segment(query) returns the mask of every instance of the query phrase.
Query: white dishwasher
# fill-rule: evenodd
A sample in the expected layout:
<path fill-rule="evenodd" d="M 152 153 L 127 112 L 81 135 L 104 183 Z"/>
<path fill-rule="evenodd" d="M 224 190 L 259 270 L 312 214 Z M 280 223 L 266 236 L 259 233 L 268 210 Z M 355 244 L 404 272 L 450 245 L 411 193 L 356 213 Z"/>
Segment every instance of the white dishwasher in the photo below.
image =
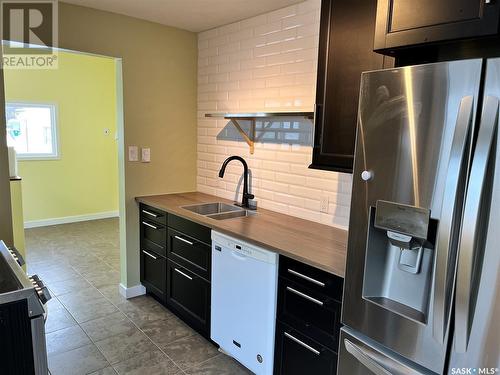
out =
<path fill-rule="evenodd" d="M 276 311 L 278 256 L 277 254 L 217 232 L 212 231 L 212 268 L 211 291 L 211 339 L 219 345 L 222 350 L 258 375 L 271 375 L 273 371 Z"/>

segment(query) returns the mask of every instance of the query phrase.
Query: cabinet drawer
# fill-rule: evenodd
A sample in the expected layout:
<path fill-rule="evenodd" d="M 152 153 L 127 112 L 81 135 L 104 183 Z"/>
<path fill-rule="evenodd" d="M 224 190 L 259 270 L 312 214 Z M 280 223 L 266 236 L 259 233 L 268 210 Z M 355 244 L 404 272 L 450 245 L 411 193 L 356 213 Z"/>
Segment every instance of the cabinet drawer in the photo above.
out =
<path fill-rule="evenodd" d="M 319 343 L 303 335 L 296 330 L 285 324 L 278 322 L 276 334 L 275 357 L 275 369 L 274 374 L 279 375 L 295 375 L 312 374 L 333 375 L 336 373 L 337 361 L 337 356 L 335 353 Z"/>
<path fill-rule="evenodd" d="M 176 262 L 205 279 L 210 281 L 211 275 L 211 247 L 208 245 L 194 238 L 172 228 L 168 228 L 168 258 Z"/>
<path fill-rule="evenodd" d="M 166 212 L 157 209 L 147 205 L 141 204 L 139 210 L 140 208 L 140 215 L 141 219 L 143 219 L 156 222 L 157 223 L 164 225 L 166 225 L 167 221 L 167 216 Z"/>
<path fill-rule="evenodd" d="M 173 309 L 186 321 L 194 328 L 209 336 L 210 316 L 210 297 L 211 291 L 209 283 L 187 269 L 176 263 L 167 259 L 167 305 Z"/>
<path fill-rule="evenodd" d="M 208 245 L 211 245 L 211 232 L 210 228 L 204 226 L 183 218 L 173 215 L 168 215 L 168 226 L 179 231 Z"/>
<path fill-rule="evenodd" d="M 166 299 L 166 258 L 152 251 L 141 250 L 141 262 L 140 275 L 141 281 L 148 291 L 149 292 L 154 294 L 164 302 Z"/>
<path fill-rule="evenodd" d="M 279 319 L 299 329 L 305 334 L 336 351 L 338 342 L 338 337 L 340 329 L 340 323 L 341 303 L 325 295 L 288 280 L 280 278 L 278 289 L 278 315 Z"/>
<path fill-rule="evenodd" d="M 165 226 L 152 221 L 141 218 L 141 248 L 147 250 L 151 250 L 163 256 L 166 256 L 166 235 L 167 231 Z"/>
<path fill-rule="evenodd" d="M 283 256 L 280 256 L 279 274 L 283 277 L 320 293 L 325 294 L 334 299 L 338 299 L 339 303 L 342 299 L 343 287 L 343 279 L 339 277 L 324 271 Z"/>

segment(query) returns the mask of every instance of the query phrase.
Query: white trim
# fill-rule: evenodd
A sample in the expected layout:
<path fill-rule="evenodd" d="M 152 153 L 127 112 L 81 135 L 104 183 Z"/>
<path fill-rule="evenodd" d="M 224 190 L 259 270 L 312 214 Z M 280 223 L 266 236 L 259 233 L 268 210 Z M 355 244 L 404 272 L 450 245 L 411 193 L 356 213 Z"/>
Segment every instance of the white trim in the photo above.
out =
<path fill-rule="evenodd" d="M 124 285 L 120 283 L 119 286 L 119 291 L 121 295 L 127 299 L 128 299 L 146 294 L 146 290 L 144 286 L 140 284 L 137 285 L 129 288 L 125 287 Z"/>
<path fill-rule="evenodd" d="M 107 212 L 102 212 L 91 214 L 71 216 L 45 219 L 29 221 L 24 221 L 24 228 L 31 228 L 47 226 L 63 224 L 79 222 L 93 220 L 103 219 L 117 217 L 119 216 L 118 211 L 109 211 Z"/>

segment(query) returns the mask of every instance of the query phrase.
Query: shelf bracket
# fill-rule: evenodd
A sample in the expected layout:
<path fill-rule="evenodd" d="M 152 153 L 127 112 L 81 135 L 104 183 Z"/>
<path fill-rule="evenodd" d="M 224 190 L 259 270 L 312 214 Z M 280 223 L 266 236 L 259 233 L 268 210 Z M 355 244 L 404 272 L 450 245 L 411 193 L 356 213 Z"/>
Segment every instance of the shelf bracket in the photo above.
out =
<path fill-rule="evenodd" d="M 245 141 L 249 146 L 250 150 L 250 154 L 254 154 L 254 149 L 255 129 L 255 120 L 250 120 L 251 122 L 250 135 L 252 137 L 249 137 L 240 125 L 238 121 L 234 118 L 230 118 L 229 120 L 230 120 L 239 132 Z"/>

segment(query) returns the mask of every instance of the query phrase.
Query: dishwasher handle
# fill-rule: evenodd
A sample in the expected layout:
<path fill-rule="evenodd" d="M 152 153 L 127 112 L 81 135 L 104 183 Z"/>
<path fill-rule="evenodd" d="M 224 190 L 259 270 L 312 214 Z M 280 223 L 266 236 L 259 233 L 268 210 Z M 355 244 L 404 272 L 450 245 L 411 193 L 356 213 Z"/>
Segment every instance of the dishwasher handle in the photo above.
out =
<path fill-rule="evenodd" d="M 240 260 L 244 261 L 248 259 L 247 255 L 246 257 L 245 255 L 233 250 L 234 251 L 231 251 L 232 256 L 237 259 Z"/>

